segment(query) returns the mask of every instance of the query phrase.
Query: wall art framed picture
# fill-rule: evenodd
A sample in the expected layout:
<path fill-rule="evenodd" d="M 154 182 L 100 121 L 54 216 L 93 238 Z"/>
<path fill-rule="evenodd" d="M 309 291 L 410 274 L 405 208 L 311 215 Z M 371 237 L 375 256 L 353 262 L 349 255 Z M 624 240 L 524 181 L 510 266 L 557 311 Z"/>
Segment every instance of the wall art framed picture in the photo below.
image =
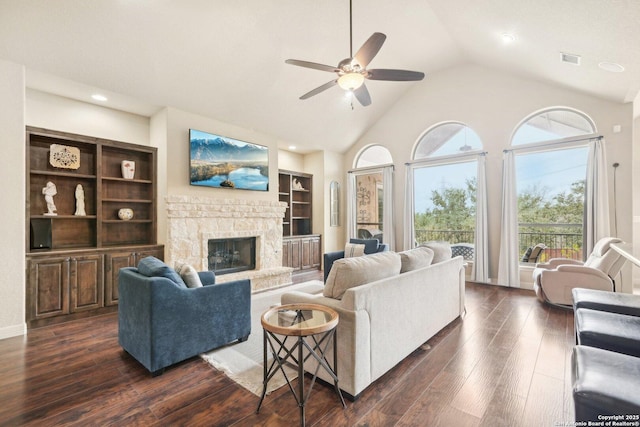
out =
<path fill-rule="evenodd" d="M 194 129 L 190 129 L 189 133 L 190 147 L 190 184 L 197 186 L 263 191 L 269 191 L 269 156 L 268 147 Z"/>

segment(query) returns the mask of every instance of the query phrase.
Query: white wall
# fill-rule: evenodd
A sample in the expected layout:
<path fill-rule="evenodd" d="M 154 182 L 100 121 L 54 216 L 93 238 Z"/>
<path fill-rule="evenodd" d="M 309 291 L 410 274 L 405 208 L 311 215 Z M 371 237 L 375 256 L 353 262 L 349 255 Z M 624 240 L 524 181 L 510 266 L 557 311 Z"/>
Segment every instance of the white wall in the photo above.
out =
<path fill-rule="evenodd" d="M 25 253 L 26 247 L 25 228 L 25 190 L 25 120 L 24 116 L 25 106 L 25 71 L 23 66 L 0 60 L 0 144 L 2 151 L 0 158 L 0 189 L 0 198 L 2 202 L 2 221 L 0 221 L 0 233 L 3 242 L 0 246 L 0 269 L 2 276 L 0 283 L 0 339 L 21 335 L 26 332 L 25 313 Z"/>
<path fill-rule="evenodd" d="M 502 151 L 509 146 L 512 133 L 523 119 L 534 112 L 547 107 L 562 106 L 574 108 L 584 112 L 594 120 L 600 133 L 606 138 L 609 165 L 619 161 L 617 202 L 618 222 L 618 236 L 631 242 L 632 234 L 631 202 L 632 198 L 631 176 L 632 168 L 632 105 L 607 101 L 562 88 L 518 77 L 475 65 L 464 65 L 430 75 L 409 92 L 372 128 L 347 152 L 344 159 L 344 166 L 346 170 L 352 165 L 355 155 L 363 146 L 376 143 L 386 146 L 392 154 L 396 168 L 394 189 L 395 193 L 394 216 L 402 219 L 404 202 L 404 190 L 405 162 L 409 160 L 415 143 L 424 130 L 437 123 L 452 120 L 463 122 L 479 134 L 487 153 L 487 169 L 489 224 L 490 276 L 497 277 L 500 230 Z M 397 221 L 396 232 L 396 244 L 399 249 L 403 246 L 403 221 Z M 617 124 L 622 126 L 622 133 L 613 134 L 611 127 Z M 612 171 L 610 167 L 610 189 L 613 190 Z"/>
<path fill-rule="evenodd" d="M 71 99 L 27 88 L 26 95 L 26 125 L 32 126 L 119 141 L 142 145 L 149 145 L 149 118 L 144 116 L 129 113 Z"/>
<path fill-rule="evenodd" d="M 168 107 L 167 112 L 167 164 L 159 164 L 159 169 L 167 169 L 167 195 L 180 195 L 199 196 L 212 198 L 235 199 L 251 198 L 255 200 L 261 200 L 278 201 L 278 151 L 276 139 L 264 134 L 213 119 Z M 269 147 L 269 191 L 254 191 L 220 188 L 199 187 L 190 185 L 189 162 L 189 128 L 220 135 Z"/>
<path fill-rule="evenodd" d="M 302 172 L 304 171 L 305 163 L 304 155 L 299 153 L 294 153 L 289 151 L 283 150 L 278 150 L 278 168 L 280 169 L 292 171 Z"/>

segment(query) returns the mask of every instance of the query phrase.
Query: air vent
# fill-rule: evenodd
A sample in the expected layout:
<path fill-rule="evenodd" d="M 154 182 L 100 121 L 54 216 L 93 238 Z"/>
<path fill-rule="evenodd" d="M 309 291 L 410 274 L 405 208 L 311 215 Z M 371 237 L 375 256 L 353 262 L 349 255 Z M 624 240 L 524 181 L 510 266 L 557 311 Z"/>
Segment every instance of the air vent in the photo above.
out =
<path fill-rule="evenodd" d="M 572 54 L 566 53 L 561 52 L 561 58 L 562 62 L 568 63 L 574 65 L 580 65 L 581 60 L 581 56 Z"/>

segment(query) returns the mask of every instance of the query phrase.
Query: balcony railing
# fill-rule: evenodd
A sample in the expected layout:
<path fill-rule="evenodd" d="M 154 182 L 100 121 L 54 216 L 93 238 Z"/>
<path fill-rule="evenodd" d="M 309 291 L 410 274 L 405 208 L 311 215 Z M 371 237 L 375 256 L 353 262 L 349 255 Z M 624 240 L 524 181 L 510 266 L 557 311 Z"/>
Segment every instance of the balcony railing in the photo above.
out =
<path fill-rule="evenodd" d="M 567 258 L 579 260 L 583 259 L 582 249 L 583 243 L 582 224 L 554 224 L 520 223 L 519 228 L 519 247 L 521 256 L 527 249 L 541 243 L 547 246 L 538 261 L 543 262 L 552 258 Z M 452 244 L 461 243 L 475 243 L 475 233 L 471 230 L 435 230 L 415 229 L 416 240 L 418 244 L 430 241 L 447 241 Z"/>

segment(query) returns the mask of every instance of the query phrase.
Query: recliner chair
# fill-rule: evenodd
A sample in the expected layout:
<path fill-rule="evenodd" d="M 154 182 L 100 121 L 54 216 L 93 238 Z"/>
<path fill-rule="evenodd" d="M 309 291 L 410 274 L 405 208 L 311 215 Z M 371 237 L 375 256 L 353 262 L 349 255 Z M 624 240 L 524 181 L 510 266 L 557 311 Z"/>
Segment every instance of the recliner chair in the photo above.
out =
<path fill-rule="evenodd" d="M 560 258 L 554 258 L 545 263 L 539 263 L 533 271 L 534 289 L 539 299 L 557 305 L 572 306 L 572 289 L 577 288 L 583 288 L 610 291 L 615 291 L 615 284 L 614 279 L 621 269 L 626 260 L 623 256 L 611 248 L 611 244 L 623 241 L 613 237 L 599 239 L 587 260 L 583 263 L 576 260 Z"/>

